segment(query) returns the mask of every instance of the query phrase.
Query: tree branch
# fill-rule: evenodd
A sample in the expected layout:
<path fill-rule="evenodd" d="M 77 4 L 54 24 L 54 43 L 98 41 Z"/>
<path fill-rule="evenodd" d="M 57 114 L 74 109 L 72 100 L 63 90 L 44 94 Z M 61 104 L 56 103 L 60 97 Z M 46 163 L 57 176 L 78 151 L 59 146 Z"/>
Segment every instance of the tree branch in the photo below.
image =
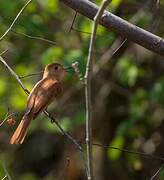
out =
<path fill-rule="evenodd" d="M 46 111 L 46 110 L 42 112 L 50 119 L 52 123 L 56 123 L 55 124 L 63 135 L 74 144 L 79 151 L 80 151 L 81 157 L 84 162 L 84 166 L 86 170 L 87 175 L 88 173 L 88 171 L 85 158 L 84 152 L 82 147 L 77 141 L 77 140 L 72 137 L 69 133 L 65 132 L 56 119 L 52 116 L 51 115 L 48 111 Z M 26 94 L 29 95 L 30 93 L 24 85 L 17 74 L 14 71 L 6 62 L 1 56 L 0 54 L 0 63 L 1 61 L 3 64 L 8 70 L 11 74 L 17 81 Z M 2 54 L 7 51 L 4 51 L 1 54 Z"/>
<path fill-rule="evenodd" d="M 11 117 L 16 114 L 14 113 L 9 114 L 7 113 L 6 117 L 4 119 L 0 124 L 0 127 Z"/>
<path fill-rule="evenodd" d="M 164 168 L 164 164 L 163 163 L 160 167 L 150 179 L 151 180 L 155 180 L 156 178 L 160 173 L 163 169 Z"/>
<path fill-rule="evenodd" d="M 99 20 L 102 15 L 104 11 L 104 10 L 110 1 L 111 0 L 103 0 L 101 5 L 99 9 L 94 18 L 92 29 L 92 31 L 90 41 L 88 58 L 86 68 L 85 79 L 84 77 L 85 83 L 85 89 L 86 107 L 86 140 L 87 158 L 88 178 L 87 176 L 88 180 L 92 180 L 93 178 L 92 159 L 92 122 L 92 112 L 91 93 L 91 84 L 92 70 L 92 66 L 94 51 L 94 47 L 96 38 L 96 34 L 99 21 Z"/>
<path fill-rule="evenodd" d="M 58 44 L 57 43 L 51 40 L 37 36 L 34 36 L 20 32 L 12 30 L 11 29 L 12 32 L 18 35 L 24 36 L 28 38 L 41 41 L 54 45 Z"/>
<path fill-rule="evenodd" d="M 10 174 L 9 173 L 4 162 L 2 162 L 1 165 L 2 165 L 6 175 L 0 180 L 3 180 L 7 178 L 9 179 L 7 180 L 11 180 Z"/>
<path fill-rule="evenodd" d="M 82 148 L 76 140 L 68 133 L 64 131 L 60 125 L 56 120 L 54 117 L 52 117 L 48 111 L 44 111 L 44 114 L 52 121 L 50 122 L 54 122 L 64 136 L 68 138 L 77 148 L 78 149 L 83 153 L 83 149 Z M 0 60 L 3 64 L 9 71 L 11 74 L 17 81 L 26 94 L 29 95 L 30 93 L 24 85 L 17 74 L 14 71 L 6 62 L 0 55 Z"/>
<path fill-rule="evenodd" d="M 114 30 L 124 37 L 146 48 L 163 56 L 164 56 L 164 39 L 149 32 L 130 23 L 111 13 L 107 11 L 105 11 L 105 15 L 104 16 L 100 18 L 100 24 L 107 28 L 109 30 L 113 29 Z M 59 0 L 79 13 L 91 19 L 93 19 L 95 16 L 98 10 L 98 6 L 95 4 L 87 0 Z"/>

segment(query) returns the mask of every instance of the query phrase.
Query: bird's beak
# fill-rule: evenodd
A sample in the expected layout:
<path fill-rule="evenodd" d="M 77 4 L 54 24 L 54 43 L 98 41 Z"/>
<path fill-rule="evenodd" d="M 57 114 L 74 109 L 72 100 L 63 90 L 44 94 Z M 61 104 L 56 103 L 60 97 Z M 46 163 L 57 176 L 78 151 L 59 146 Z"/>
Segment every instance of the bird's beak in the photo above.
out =
<path fill-rule="evenodd" d="M 64 67 L 64 68 L 66 72 L 69 72 L 74 69 L 70 66 L 67 67 Z"/>

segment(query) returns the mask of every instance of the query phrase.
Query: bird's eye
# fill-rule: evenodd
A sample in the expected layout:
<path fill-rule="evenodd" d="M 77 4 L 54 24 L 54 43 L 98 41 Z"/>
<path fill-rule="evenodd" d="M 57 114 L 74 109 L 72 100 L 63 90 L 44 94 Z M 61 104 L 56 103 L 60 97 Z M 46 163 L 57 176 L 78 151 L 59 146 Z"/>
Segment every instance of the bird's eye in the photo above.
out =
<path fill-rule="evenodd" d="M 55 66 L 55 70 L 59 69 L 58 68 L 58 66 Z"/>

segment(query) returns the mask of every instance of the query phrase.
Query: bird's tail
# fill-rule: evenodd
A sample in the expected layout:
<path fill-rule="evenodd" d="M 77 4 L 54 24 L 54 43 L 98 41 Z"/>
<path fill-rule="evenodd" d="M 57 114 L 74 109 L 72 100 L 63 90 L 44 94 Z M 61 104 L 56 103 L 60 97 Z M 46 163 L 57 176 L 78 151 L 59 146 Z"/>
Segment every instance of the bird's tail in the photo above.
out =
<path fill-rule="evenodd" d="M 24 140 L 27 133 L 27 130 L 30 123 L 33 118 L 33 114 L 32 116 L 29 112 L 29 114 L 25 114 L 22 119 L 20 123 L 12 136 L 10 140 L 10 144 L 22 144 Z"/>

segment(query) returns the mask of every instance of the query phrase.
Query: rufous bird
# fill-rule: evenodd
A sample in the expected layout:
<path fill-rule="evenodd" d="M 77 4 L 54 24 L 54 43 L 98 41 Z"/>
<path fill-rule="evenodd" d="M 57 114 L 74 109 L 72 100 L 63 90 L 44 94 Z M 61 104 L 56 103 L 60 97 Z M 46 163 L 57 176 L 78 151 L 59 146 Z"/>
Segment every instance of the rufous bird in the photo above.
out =
<path fill-rule="evenodd" d="M 22 144 L 25 138 L 30 122 L 38 116 L 41 112 L 45 110 L 50 103 L 58 96 L 60 95 L 62 91 L 62 87 L 63 87 L 61 82 L 64 77 L 66 73 L 66 71 L 71 67 L 65 68 L 60 64 L 58 63 L 53 63 L 48 65 L 47 65 L 44 70 L 43 77 L 33 88 L 27 100 L 27 106 L 26 111 L 21 121 L 10 140 L 10 144 Z"/>

